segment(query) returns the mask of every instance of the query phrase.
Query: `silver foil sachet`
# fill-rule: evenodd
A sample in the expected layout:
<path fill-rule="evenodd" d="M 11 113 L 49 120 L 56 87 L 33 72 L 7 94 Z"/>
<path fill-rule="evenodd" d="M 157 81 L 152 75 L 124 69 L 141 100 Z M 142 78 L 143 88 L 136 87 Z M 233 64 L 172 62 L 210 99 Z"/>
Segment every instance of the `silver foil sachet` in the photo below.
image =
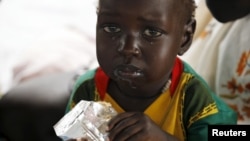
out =
<path fill-rule="evenodd" d="M 108 140 L 106 138 L 108 134 L 106 130 L 107 130 L 107 125 L 110 119 L 116 115 L 117 115 L 117 113 L 113 108 L 110 103 L 98 101 L 100 102 L 98 102 L 81 100 L 80 102 L 76 104 L 76 106 L 63 117 L 54 125 L 54 129 L 56 133 L 56 135 L 65 141 L 69 139 L 85 138 L 89 141 L 104 141 Z"/>

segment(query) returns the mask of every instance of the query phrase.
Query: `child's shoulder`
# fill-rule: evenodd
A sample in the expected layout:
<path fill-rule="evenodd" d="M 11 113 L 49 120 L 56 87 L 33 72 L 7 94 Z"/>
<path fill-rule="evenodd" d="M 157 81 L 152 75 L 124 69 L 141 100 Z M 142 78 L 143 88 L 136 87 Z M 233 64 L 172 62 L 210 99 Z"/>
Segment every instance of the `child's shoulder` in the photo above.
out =
<path fill-rule="evenodd" d="M 191 66 L 192 65 L 190 65 L 186 62 L 182 60 L 183 64 L 183 72 L 191 75 L 195 77 L 193 78 L 196 79 L 202 83 L 203 84 L 207 86 L 208 87 L 209 87 L 208 84 L 203 77 L 194 70 Z"/>
<path fill-rule="evenodd" d="M 189 79 L 185 81 L 185 98 L 188 103 L 192 101 L 201 101 L 205 99 L 206 99 L 208 103 L 214 102 L 214 99 L 212 95 L 215 95 L 214 91 L 210 88 L 206 81 L 192 68 L 189 64 L 184 61 L 183 62 L 183 73 L 185 74 L 182 74 L 183 77 L 188 76 Z"/>
<path fill-rule="evenodd" d="M 97 68 L 93 69 L 88 70 L 82 74 L 78 76 L 76 80 L 74 85 L 73 92 L 79 88 L 82 83 L 84 83 L 86 81 L 94 78 Z"/>
<path fill-rule="evenodd" d="M 184 68 L 183 66 L 184 70 L 183 71 L 187 73 L 191 73 L 195 75 L 197 75 L 197 72 L 192 68 L 190 64 L 183 60 L 182 61 L 183 64 Z"/>
<path fill-rule="evenodd" d="M 76 83 L 76 85 L 80 84 L 79 85 L 83 82 L 89 79 L 92 79 L 94 76 L 96 72 L 97 68 L 89 70 L 88 70 L 77 78 Z"/>

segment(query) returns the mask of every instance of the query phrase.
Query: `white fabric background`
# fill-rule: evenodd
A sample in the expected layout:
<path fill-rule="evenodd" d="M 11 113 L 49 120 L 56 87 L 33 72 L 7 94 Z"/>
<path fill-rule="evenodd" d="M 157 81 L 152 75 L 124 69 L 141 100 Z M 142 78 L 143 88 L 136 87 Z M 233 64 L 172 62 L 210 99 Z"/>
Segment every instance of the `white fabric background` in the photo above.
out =
<path fill-rule="evenodd" d="M 96 7 L 94 0 L 2 0 L 0 4 L 0 93 L 4 93 L 24 78 L 29 76 L 58 71 L 67 71 L 82 67 L 90 67 L 96 64 L 95 59 L 95 39 Z"/>

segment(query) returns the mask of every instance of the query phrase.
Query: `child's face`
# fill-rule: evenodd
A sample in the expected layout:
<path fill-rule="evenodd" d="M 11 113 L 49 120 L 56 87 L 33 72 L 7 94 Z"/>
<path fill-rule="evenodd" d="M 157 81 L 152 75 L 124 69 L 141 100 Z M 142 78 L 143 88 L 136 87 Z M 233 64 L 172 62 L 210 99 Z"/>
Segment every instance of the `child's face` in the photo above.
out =
<path fill-rule="evenodd" d="M 100 65 L 106 73 L 112 78 L 121 81 L 126 81 L 135 87 L 142 86 L 146 86 L 146 84 L 154 84 L 166 82 L 171 72 L 172 67 L 177 54 L 182 50 L 184 27 L 185 25 L 183 21 L 184 16 L 181 13 L 181 4 L 180 0 L 100 0 L 97 24 L 97 57 Z"/>

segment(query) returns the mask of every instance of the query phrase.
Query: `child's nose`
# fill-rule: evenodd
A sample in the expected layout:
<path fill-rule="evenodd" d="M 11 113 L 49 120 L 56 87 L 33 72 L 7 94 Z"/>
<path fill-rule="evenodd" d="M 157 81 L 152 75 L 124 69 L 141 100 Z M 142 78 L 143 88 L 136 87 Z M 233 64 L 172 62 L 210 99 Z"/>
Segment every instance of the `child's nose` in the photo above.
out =
<path fill-rule="evenodd" d="M 140 44 L 138 35 L 134 34 L 131 34 L 129 35 L 124 36 L 121 38 L 121 42 L 119 47 L 118 48 L 118 52 L 119 52 L 126 56 L 137 56 L 141 53 L 140 48 Z"/>

